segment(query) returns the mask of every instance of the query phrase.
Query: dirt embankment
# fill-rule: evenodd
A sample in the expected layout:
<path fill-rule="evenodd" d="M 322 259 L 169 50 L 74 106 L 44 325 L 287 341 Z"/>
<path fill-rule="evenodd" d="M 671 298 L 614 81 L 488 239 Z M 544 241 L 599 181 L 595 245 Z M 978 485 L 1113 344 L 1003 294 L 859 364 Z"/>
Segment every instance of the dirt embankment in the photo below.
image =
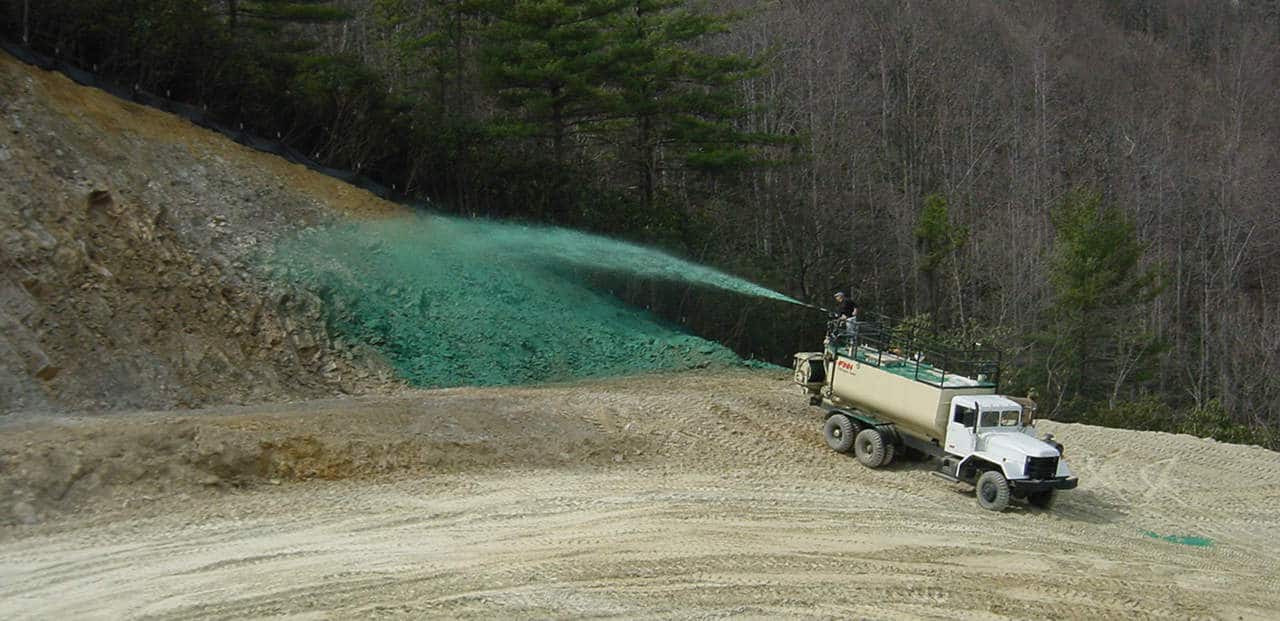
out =
<path fill-rule="evenodd" d="M 619 452 L 641 450 L 645 443 L 626 445 L 593 429 L 565 427 L 553 418 L 537 416 L 537 409 L 547 405 L 539 399 L 522 406 L 528 397 L 540 394 L 535 388 L 523 394 L 501 396 L 442 391 L 430 397 L 430 415 L 423 415 L 424 402 L 420 395 L 336 399 L 288 404 L 227 407 L 186 412 L 119 414 L 100 417 L 33 417 L 0 428 L 0 525 L 40 524 L 71 514 L 116 510 L 162 498 L 314 480 L 365 480 L 382 476 L 402 477 L 516 466 L 531 468 L 585 464 L 612 459 Z"/>
<path fill-rule="evenodd" d="M 359 392 L 389 380 L 390 372 L 375 353 L 329 339 L 323 327 L 319 300 L 292 288 L 268 282 L 254 273 L 253 256 L 276 238 L 300 227 L 355 215 L 365 217 L 400 213 L 400 208 L 337 181 L 243 147 L 172 116 L 118 100 L 102 92 L 75 85 L 62 76 L 30 68 L 0 53 L 0 256 L 0 414 L 17 411 L 130 409 L 144 407 L 182 407 Z"/>
<path fill-rule="evenodd" d="M 818 411 L 805 405 L 785 374 L 740 371 L 672 374 L 529 388 L 459 389 L 267 406 L 9 423 L 0 437 L 0 616 L 7 618 L 125 617 L 234 618 L 267 616 L 382 617 L 716 616 L 865 618 L 1268 619 L 1280 610 L 1280 454 L 1184 436 L 1041 423 L 1061 439 L 1082 486 L 1062 494 L 1051 512 L 1018 505 L 1005 514 L 978 509 L 970 490 L 931 477 L 926 463 L 903 462 L 874 472 L 824 447 Z"/>

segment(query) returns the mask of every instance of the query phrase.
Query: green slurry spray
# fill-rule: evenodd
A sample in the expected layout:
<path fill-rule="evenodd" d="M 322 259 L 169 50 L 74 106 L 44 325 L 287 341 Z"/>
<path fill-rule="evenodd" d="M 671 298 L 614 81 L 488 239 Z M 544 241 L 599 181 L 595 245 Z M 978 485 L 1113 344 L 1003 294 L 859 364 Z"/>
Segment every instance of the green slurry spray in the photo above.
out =
<path fill-rule="evenodd" d="M 589 286 L 591 274 L 608 273 L 639 279 L 660 279 L 713 287 L 799 305 L 803 303 L 739 278 L 645 247 L 565 229 L 430 216 L 313 228 L 278 245 L 268 262 L 271 274 L 315 292 L 324 301 L 330 328 L 340 335 L 378 348 L 407 380 L 418 386 L 506 385 L 672 369 L 745 364 L 729 348 L 701 338 Z"/>

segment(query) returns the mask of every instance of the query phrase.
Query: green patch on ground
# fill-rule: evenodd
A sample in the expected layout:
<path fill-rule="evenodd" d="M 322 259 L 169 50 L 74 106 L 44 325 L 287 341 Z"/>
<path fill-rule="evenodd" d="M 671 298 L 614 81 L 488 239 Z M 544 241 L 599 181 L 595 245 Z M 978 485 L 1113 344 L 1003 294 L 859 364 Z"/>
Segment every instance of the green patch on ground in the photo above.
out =
<path fill-rule="evenodd" d="M 1209 547 L 1213 545 L 1213 541 L 1208 538 L 1196 536 L 1170 535 L 1161 535 L 1151 531 L 1144 531 L 1143 533 L 1146 537 L 1156 539 L 1162 540 L 1167 542 L 1196 547 Z"/>
<path fill-rule="evenodd" d="M 267 264 L 271 275 L 302 286 L 324 300 L 330 329 L 344 336 L 373 346 L 382 351 L 405 379 L 418 386 L 505 385 L 711 366 L 744 365 L 733 351 L 687 332 L 590 286 L 591 275 L 606 272 L 630 277 L 681 280 L 779 299 L 787 298 L 737 278 L 642 247 L 566 230 L 429 216 L 410 219 L 353 224 L 311 230 L 279 245 Z"/>

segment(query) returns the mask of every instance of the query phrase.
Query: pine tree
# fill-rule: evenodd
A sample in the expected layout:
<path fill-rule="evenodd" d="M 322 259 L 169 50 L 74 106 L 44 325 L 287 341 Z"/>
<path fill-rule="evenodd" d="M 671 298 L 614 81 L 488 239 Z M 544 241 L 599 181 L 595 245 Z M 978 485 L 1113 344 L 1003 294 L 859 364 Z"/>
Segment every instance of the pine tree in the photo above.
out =
<path fill-rule="evenodd" d="M 921 306 L 925 312 L 941 317 L 939 306 L 941 298 L 939 281 L 953 254 L 964 245 L 969 232 L 963 227 L 957 227 L 950 222 L 946 198 L 938 193 L 926 196 L 914 233 L 919 257 L 917 267 L 923 281 L 921 291 L 923 300 Z"/>
<path fill-rule="evenodd" d="M 260 131 L 269 126 L 292 125 L 294 120 L 286 120 L 285 115 L 291 115 L 285 98 L 279 97 L 280 85 L 291 85 L 299 72 L 307 70 L 308 61 L 321 60 L 309 54 L 317 45 L 292 26 L 338 22 L 352 17 L 347 11 L 335 6 L 333 0 L 207 0 L 224 22 L 230 43 L 228 56 L 222 64 L 223 74 L 216 78 L 229 98 L 228 104 L 232 109 L 232 116 L 247 127 Z"/>
<path fill-rule="evenodd" d="M 605 84 L 611 65 L 605 19 L 627 4 L 622 0 L 515 0 L 488 3 L 493 24 L 485 30 L 482 57 L 482 74 L 503 107 L 518 114 L 504 128 L 507 134 L 544 138 L 550 141 L 553 161 L 558 169 L 563 169 L 569 160 L 570 142 L 575 131 L 590 131 L 607 113 Z"/>
<path fill-rule="evenodd" d="M 453 201 L 459 208 L 474 193 L 472 186 L 481 166 L 475 160 L 496 151 L 488 138 L 478 102 L 481 89 L 477 75 L 476 40 L 483 23 L 488 0 L 376 0 L 375 13 L 393 68 L 387 72 L 398 95 L 408 105 L 413 146 L 404 181 L 405 187 L 425 191 L 442 200 Z"/>
<path fill-rule="evenodd" d="M 1051 213 L 1056 236 L 1049 272 L 1056 296 L 1047 316 L 1047 327 L 1039 337 L 1043 368 L 1049 370 L 1043 383 L 1063 401 L 1092 402 L 1115 396 L 1122 384 L 1148 363 L 1157 349 L 1158 341 L 1143 328 L 1139 310 L 1159 293 L 1158 271 L 1140 265 L 1145 247 L 1136 237 L 1133 224 L 1119 208 L 1102 202 L 1100 194 L 1076 189 Z"/>
<path fill-rule="evenodd" d="M 722 171 L 753 161 L 752 142 L 769 142 L 773 137 L 753 136 L 736 130 L 733 123 L 748 112 L 739 102 L 735 86 L 760 70 L 761 62 L 736 55 L 713 54 L 697 49 L 700 42 L 709 36 L 727 31 L 731 18 L 688 10 L 683 0 L 630 0 L 625 10 L 612 15 L 609 22 L 612 44 L 609 79 L 611 111 L 623 136 L 622 158 L 637 174 L 642 203 L 649 208 L 653 203 L 663 168 L 681 166 L 704 170 Z"/>
<path fill-rule="evenodd" d="M 428 109 L 427 116 L 432 122 L 441 123 L 448 116 L 470 114 L 474 111 L 467 93 L 471 92 L 469 71 L 474 68 L 468 43 L 477 28 L 483 0 L 376 0 L 375 10 L 380 26 L 388 30 L 395 62 L 412 78 L 407 86 L 409 92 L 422 96 L 422 102 Z"/>
<path fill-rule="evenodd" d="M 662 184 L 662 173 L 672 167 L 721 173 L 758 160 L 752 146 L 776 141 L 776 137 L 751 135 L 734 128 L 748 110 L 739 103 L 738 83 L 758 72 L 761 62 L 737 55 L 709 53 L 700 49 L 707 37 L 727 30 L 731 18 L 689 10 L 681 0 L 494 0 L 485 7 L 493 22 L 484 32 L 482 71 L 501 105 L 517 115 L 503 127 L 503 135 L 532 137 L 549 142 L 552 162 L 559 176 L 570 168 L 577 146 L 594 137 L 615 154 L 634 178 L 640 204 L 651 213 Z M 562 202 L 568 198 L 554 190 L 553 201 Z"/>

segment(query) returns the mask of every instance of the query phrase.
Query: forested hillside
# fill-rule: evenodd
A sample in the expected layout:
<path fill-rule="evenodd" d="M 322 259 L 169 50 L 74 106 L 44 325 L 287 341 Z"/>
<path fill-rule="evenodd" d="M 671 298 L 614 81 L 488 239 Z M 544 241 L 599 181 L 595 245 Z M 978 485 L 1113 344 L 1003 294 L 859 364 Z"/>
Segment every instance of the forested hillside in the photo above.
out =
<path fill-rule="evenodd" d="M 3 37 L 150 93 L 200 106 L 222 121 L 282 141 L 331 166 L 359 171 L 410 197 L 425 198 L 454 213 L 564 224 L 657 245 L 824 305 L 835 290 L 851 290 L 866 310 L 908 317 L 958 343 L 981 342 L 1004 350 L 1009 391 L 1036 390 L 1043 409 L 1062 419 L 1177 431 L 1277 446 L 1280 411 L 1280 215 L 1272 196 L 1280 174 L 1280 4 L 1272 0 L 1192 1 L 983 2 L 680 0 L 0 0 Z M 675 312 L 743 349 L 779 358 L 798 344 L 790 327 L 770 336 L 755 326 L 786 323 L 708 295 L 682 295 Z"/>

